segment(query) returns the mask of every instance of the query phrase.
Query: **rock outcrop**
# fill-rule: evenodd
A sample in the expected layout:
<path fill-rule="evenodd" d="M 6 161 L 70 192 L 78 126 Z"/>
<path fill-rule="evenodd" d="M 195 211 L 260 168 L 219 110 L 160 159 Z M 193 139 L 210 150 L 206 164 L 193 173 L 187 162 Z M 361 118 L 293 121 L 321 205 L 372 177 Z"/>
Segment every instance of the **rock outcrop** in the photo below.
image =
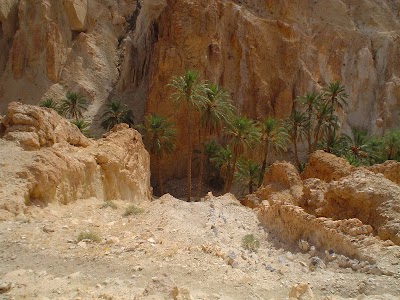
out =
<path fill-rule="evenodd" d="M 251 201 L 252 206 L 258 203 L 257 207 L 259 220 L 269 230 L 290 244 L 298 243 L 301 251 L 309 251 L 313 246 L 311 257 L 319 252 L 322 256 L 325 251 L 343 255 L 350 258 L 368 262 L 373 264 L 378 263 L 382 268 L 382 272 L 394 272 L 390 262 L 392 258 L 396 260 L 395 253 L 400 245 L 400 189 L 397 183 L 386 178 L 383 174 L 393 178 L 393 170 L 396 163 L 389 162 L 375 167 L 375 173 L 365 168 L 353 168 L 342 160 L 330 154 L 321 151 L 313 154 L 303 174 L 304 181 L 299 180 L 300 176 L 288 176 L 290 168 L 284 163 L 278 163 L 271 166 L 272 170 L 267 173 L 263 184 L 257 193 L 257 201 Z M 350 267 L 350 264 L 344 263 L 340 265 Z M 298 196 L 293 191 L 294 186 Z"/>
<path fill-rule="evenodd" d="M 42 108 L 32 105 L 24 105 L 20 103 L 13 102 L 9 104 L 7 114 L 2 121 L 4 134 L 3 139 L 16 141 L 26 150 L 37 150 L 43 147 L 50 147 L 57 143 L 64 142 L 75 146 L 82 147 L 88 146 L 90 142 L 85 136 L 80 133 L 76 126 L 59 115 L 55 110 L 47 108 Z"/>
<path fill-rule="evenodd" d="M 345 159 L 336 156 L 332 154 L 326 153 L 322 150 L 318 150 L 310 155 L 310 156 L 304 170 L 301 175 L 303 180 L 310 178 L 317 178 L 322 180 L 326 182 L 329 182 L 333 180 L 337 180 L 341 178 L 350 174 L 353 168 Z"/>
<path fill-rule="evenodd" d="M 345 219 L 356 218 L 360 220 L 365 224 L 371 225 L 378 236 L 385 240 L 389 239 L 400 246 L 400 187 L 380 174 L 375 174 L 366 170 L 361 169 L 354 172 L 350 175 L 330 184 L 329 188 L 325 195 L 327 202 L 321 213 L 325 216 L 337 219 Z"/>
<path fill-rule="evenodd" d="M 5 216 L 0 218 L 5 218 L 25 210 L 25 205 L 33 204 L 40 205 L 56 201 L 66 204 L 81 199 L 92 197 L 105 200 L 116 199 L 122 199 L 137 202 L 147 201 L 151 198 L 150 177 L 150 165 L 149 156 L 143 145 L 140 134 L 125 124 L 118 125 L 101 139 L 95 141 L 87 139 L 79 132 L 78 128 L 48 109 L 28 106 L 12 103 L 6 117 L 6 126 L 11 123 L 11 127 L 6 127 L 6 139 L 0 139 L 0 209 Z M 28 147 L 33 151 L 25 151 L 20 146 L 31 145 L 31 141 L 35 141 L 34 148 Z M 25 137 L 31 133 L 37 133 L 31 140 Z"/>

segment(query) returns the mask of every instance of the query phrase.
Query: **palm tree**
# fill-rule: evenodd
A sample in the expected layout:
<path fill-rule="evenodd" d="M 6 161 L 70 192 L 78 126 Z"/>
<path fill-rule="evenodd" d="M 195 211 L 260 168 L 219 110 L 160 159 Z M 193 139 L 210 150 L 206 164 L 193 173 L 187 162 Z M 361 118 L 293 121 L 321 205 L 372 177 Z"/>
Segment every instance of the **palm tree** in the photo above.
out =
<path fill-rule="evenodd" d="M 235 171 L 238 158 L 243 153 L 245 149 L 251 147 L 259 141 L 260 135 L 259 129 L 255 126 L 254 121 L 245 117 L 241 116 L 236 116 L 226 130 L 228 135 L 230 138 L 230 143 L 233 148 L 233 156 L 232 169 L 229 175 L 225 185 L 224 192 L 228 192 L 231 188 L 233 181 Z"/>
<path fill-rule="evenodd" d="M 389 131 L 383 136 L 382 141 L 383 151 L 385 155 L 385 159 L 390 160 L 395 159 L 399 152 L 400 154 L 400 131 L 398 128 L 397 130 L 393 130 Z"/>
<path fill-rule="evenodd" d="M 59 108 L 59 106 L 57 102 L 51 98 L 47 98 L 39 102 L 39 106 L 41 107 L 50 108 L 58 112 Z"/>
<path fill-rule="evenodd" d="M 314 131 L 314 140 L 312 148 L 312 151 L 316 151 L 318 142 L 324 140 L 328 142 L 333 140 L 336 135 L 328 135 L 332 128 L 338 129 L 339 125 L 339 121 L 337 116 L 332 113 L 333 109 L 329 103 L 323 103 L 320 105 L 318 105 L 316 112 L 316 123 Z"/>
<path fill-rule="evenodd" d="M 228 94 L 221 88 L 217 85 L 213 84 L 209 84 L 206 91 L 207 97 L 203 107 L 201 105 L 200 115 L 201 126 L 200 131 L 200 167 L 199 176 L 198 193 L 198 197 L 200 197 L 203 184 L 204 162 L 204 142 L 207 137 L 215 134 L 220 130 L 222 126 L 228 124 L 233 115 L 234 108 Z"/>
<path fill-rule="evenodd" d="M 183 75 L 174 77 L 169 85 L 175 89 L 175 93 L 171 95 L 171 97 L 177 105 L 181 105 L 185 114 L 187 123 L 187 188 L 187 197 L 188 201 L 191 201 L 191 187 L 192 159 L 192 133 L 194 113 L 199 110 L 205 105 L 206 99 L 206 85 L 200 81 L 198 73 L 194 71 L 186 71 Z"/>
<path fill-rule="evenodd" d="M 235 180 L 243 185 L 248 187 L 248 190 L 249 194 L 252 194 L 257 184 L 257 181 L 260 175 L 261 170 L 261 166 L 253 161 L 251 160 L 244 159 L 240 159 L 238 162 L 237 166 L 237 170 L 235 173 Z"/>
<path fill-rule="evenodd" d="M 212 159 L 215 158 L 221 149 L 221 145 L 214 140 L 210 140 L 204 144 L 203 150 L 205 158 L 205 166 L 207 177 L 206 175 L 207 180 L 216 181 L 214 180 L 220 181 L 218 180 L 220 177 L 220 173 L 215 166 L 215 164 L 212 164 Z"/>
<path fill-rule="evenodd" d="M 304 125 L 307 139 L 308 149 L 309 156 L 313 150 L 313 135 L 315 124 L 315 116 L 317 108 L 321 103 L 322 97 L 321 93 L 311 92 L 297 99 L 300 104 L 305 106 L 305 113 L 306 121 Z"/>
<path fill-rule="evenodd" d="M 105 130 L 109 130 L 118 124 L 122 123 L 126 123 L 131 126 L 134 124 L 133 111 L 128 109 L 127 105 L 123 104 L 120 100 L 114 99 L 106 104 L 106 109 L 101 117 L 102 121 L 101 125 Z"/>
<path fill-rule="evenodd" d="M 65 117 L 70 118 L 78 119 L 83 117 L 83 111 L 87 110 L 88 103 L 84 97 L 76 93 L 72 92 L 67 92 L 66 97 L 65 99 L 61 101 L 60 107 L 60 111 Z"/>
<path fill-rule="evenodd" d="M 145 116 L 143 125 L 139 126 L 144 138 L 144 142 L 150 154 L 155 156 L 155 160 L 157 172 L 157 176 L 160 190 L 160 195 L 164 194 L 163 186 L 163 182 L 161 174 L 161 159 L 164 154 L 170 154 L 173 150 L 175 146 L 175 140 L 176 130 L 173 128 L 174 124 L 167 121 L 166 117 L 155 114 L 151 114 L 146 116 Z"/>
<path fill-rule="evenodd" d="M 355 127 L 357 126 L 352 126 L 351 129 L 352 136 L 344 135 L 348 142 L 351 153 L 354 157 L 362 158 L 366 158 L 368 155 L 369 149 L 369 145 L 371 138 L 371 137 L 366 129 Z"/>
<path fill-rule="evenodd" d="M 91 123 L 83 119 L 77 119 L 69 121 L 76 126 L 77 126 L 81 133 L 86 136 L 89 136 L 89 128 L 91 124 Z"/>
<path fill-rule="evenodd" d="M 225 189 L 226 183 L 230 174 L 232 169 L 233 157 L 233 153 L 229 146 L 227 144 L 226 148 L 220 147 L 218 151 L 215 155 L 210 158 L 210 160 L 219 171 L 218 175 L 222 177 L 223 178 L 225 182 L 224 187 L 224 193 L 226 192 Z"/>
<path fill-rule="evenodd" d="M 349 97 L 347 93 L 346 95 L 345 89 L 346 89 L 339 81 L 335 81 L 330 83 L 329 84 L 324 90 L 323 98 L 329 103 L 336 112 L 336 108 L 344 109 L 345 106 L 348 106 L 347 98 Z"/>
<path fill-rule="evenodd" d="M 262 182 L 265 172 L 267 165 L 268 159 L 271 152 L 275 153 L 279 153 L 281 151 L 286 151 L 289 140 L 289 135 L 285 127 L 280 124 L 275 118 L 271 117 L 267 117 L 264 121 L 259 124 L 261 128 L 261 143 L 263 154 L 263 158 L 261 170 L 259 174 L 259 178 L 258 185 L 260 186 Z"/>
<path fill-rule="evenodd" d="M 332 109 L 330 113 L 330 116 L 332 119 L 334 112 L 337 112 L 337 108 L 343 110 L 345 106 L 349 106 L 347 100 L 348 96 L 345 91 L 345 86 L 341 85 L 342 84 L 338 81 L 334 81 L 336 82 L 332 82 L 324 89 L 324 93 L 323 96 L 327 104 L 329 104 Z M 328 140 L 334 138 L 331 136 L 336 135 L 336 128 L 332 127 L 330 127 L 328 131 L 328 136 L 329 134 Z M 327 151 L 330 152 L 330 147 L 328 143 L 327 146 Z"/>
<path fill-rule="evenodd" d="M 293 108 L 291 116 L 286 120 L 290 138 L 294 148 L 295 161 L 299 169 L 301 165 L 300 162 L 298 154 L 298 143 L 302 138 L 304 135 L 304 125 L 306 121 L 306 117 L 303 113 Z"/>

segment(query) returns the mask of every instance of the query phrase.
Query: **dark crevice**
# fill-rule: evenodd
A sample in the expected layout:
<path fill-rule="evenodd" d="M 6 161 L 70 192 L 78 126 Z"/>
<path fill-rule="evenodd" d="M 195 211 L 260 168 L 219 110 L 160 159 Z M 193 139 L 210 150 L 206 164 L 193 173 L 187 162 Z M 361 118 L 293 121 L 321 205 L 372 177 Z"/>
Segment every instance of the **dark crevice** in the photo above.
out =
<path fill-rule="evenodd" d="M 141 4 L 140 1 L 137 1 L 136 9 L 135 10 L 129 17 L 127 21 L 128 24 L 126 32 L 133 31 L 135 31 L 136 27 L 136 22 L 138 17 L 140 13 L 141 8 Z"/>

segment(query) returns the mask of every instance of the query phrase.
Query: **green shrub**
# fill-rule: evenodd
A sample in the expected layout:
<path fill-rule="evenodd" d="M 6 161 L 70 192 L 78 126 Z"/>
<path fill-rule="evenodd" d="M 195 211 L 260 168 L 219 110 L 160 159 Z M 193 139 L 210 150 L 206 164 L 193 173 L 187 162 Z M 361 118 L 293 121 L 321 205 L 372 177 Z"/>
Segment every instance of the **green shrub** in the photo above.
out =
<path fill-rule="evenodd" d="M 260 247 L 260 243 L 256 237 L 252 234 L 247 234 L 249 235 L 245 235 L 242 239 L 242 246 L 243 248 L 252 252 L 256 252 L 259 247 Z"/>
<path fill-rule="evenodd" d="M 83 240 L 90 240 L 94 242 L 100 242 L 101 240 L 101 238 L 95 233 L 91 231 L 82 231 L 77 238 L 77 242 L 79 242 Z"/>
<path fill-rule="evenodd" d="M 109 207 L 113 209 L 117 209 L 117 205 L 112 201 L 111 200 L 107 200 L 99 207 L 102 209 L 108 208 Z"/>
<path fill-rule="evenodd" d="M 134 205 L 129 205 L 131 206 L 127 207 L 123 215 L 124 216 L 126 217 L 132 215 L 137 215 L 143 213 L 144 211 L 143 209 Z"/>

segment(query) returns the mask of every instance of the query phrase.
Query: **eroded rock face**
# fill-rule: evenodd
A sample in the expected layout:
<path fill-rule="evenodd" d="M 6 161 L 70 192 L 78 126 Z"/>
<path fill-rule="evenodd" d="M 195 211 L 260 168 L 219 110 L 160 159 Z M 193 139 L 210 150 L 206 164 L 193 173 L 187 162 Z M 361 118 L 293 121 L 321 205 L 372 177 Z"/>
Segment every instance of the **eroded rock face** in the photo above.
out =
<path fill-rule="evenodd" d="M 4 128 L 4 139 L 18 142 L 20 146 L 27 150 L 37 150 L 42 147 L 50 147 L 57 143 L 64 142 L 80 147 L 87 147 L 90 143 L 89 139 L 82 135 L 77 127 L 62 117 L 53 109 L 43 108 L 32 105 L 24 105 L 13 101 L 8 107 L 7 114 L 2 121 Z"/>
<path fill-rule="evenodd" d="M 395 183 L 400 184 L 400 163 L 396 161 L 387 161 L 382 164 L 377 164 L 367 168 L 371 171 L 375 173 L 380 173 L 384 175 L 384 177 L 394 182 Z"/>
<path fill-rule="evenodd" d="M 390 162 L 372 167 L 373 172 L 365 168 L 352 168 L 341 159 L 321 151 L 313 154 L 303 174 L 304 180 L 290 180 L 296 184 L 289 183 L 287 173 L 288 167 L 283 168 L 281 163 L 272 166 L 263 185 L 257 193 L 258 217 L 260 221 L 269 230 L 273 232 L 281 239 L 290 243 L 298 243 L 300 251 L 310 251 L 310 255 L 314 256 L 318 251 L 325 254 L 325 259 L 331 259 L 329 251 L 372 263 L 377 263 L 389 273 L 394 271 L 390 262 L 394 257 L 400 243 L 400 187 L 395 182 L 396 163 Z M 338 263 L 344 267 L 351 267 L 355 270 L 361 269 L 361 265 L 349 266 L 346 261 Z M 293 187 L 300 190 L 299 197 L 294 197 Z M 279 166 L 280 172 L 274 171 Z M 393 181 L 384 177 L 390 177 Z"/>
<path fill-rule="evenodd" d="M 312 154 L 309 158 L 305 168 L 301 176 L 303 180 L 310 178 L 317 178 L 322 180 L 326 182 L 329 182 L 333 180 L 337 180 L 341 178 L 350 174 L 353 168 L 345 159 L 336 156 L 332 154 L 326 153 L 322 150 L 318 150 Z"/>
<path fill-rule="evenodd" d="M 270 166 L 264 176 L 262 185 L 256 194 L 261 199 L 265 199 L 271 196 L 271 199 L 279 198 L 281 202 L 285 196 L 285 201 L 289 201 L 291 203 L 297 203 L 302 196 L 303 188 L 303 184 L 299 174 L 296 168 L 291 164 L 287 162 L 276 162 Z M 274 195 L 279 193 L 279 196 Z"/>
<path fill-rule="evenodd" d="M 4 136 L 15 141 L 0 140 L 0 208 L 12 215 L 24 210 L 25 204 L 37 204 L 44 205 L 49 202 L 57 201 L 66 204 L 77 200 L 92 197 L 105 200 L 118 199 L 123 199 L 135 202 L 147 201 L 151 198 L 150 177 L 150 165 L 149 156 L 142 142 L 141 135 L 136 131 L 123 124 L 118 125 L 100 140 L 89 140 L 82 135 L 77 128 L 48 109 L 21 105 L 13 102 L 10 107 L 8 119 L 20 122 L 9 127 L 15 129 Z M 17 145 L 30 146 L 35 145 L 34 151 L 26 151 Z M 27 134 L 36 133 L 32 139 L 25 139 Z M 52 118 L 56 118 L 59 122 L 54 124 Z M 75 139 L 82 143 L 74 143 Z M 27 121 L 22 124 L 20 120 Z"/>
<path fill-rule="evenodd" d="M 372 225 L 378 236 L 385 240 L 389 239 L 400 246 L 400 187 L 380 174 L 375 174 L 366 170 L 360 169 L 336 182 L 331 183 L 325 196 L 327 203 L 323 209 L 322 214 L 331 218 L 340 219 L 357 218 L 365 224 Z"/>

